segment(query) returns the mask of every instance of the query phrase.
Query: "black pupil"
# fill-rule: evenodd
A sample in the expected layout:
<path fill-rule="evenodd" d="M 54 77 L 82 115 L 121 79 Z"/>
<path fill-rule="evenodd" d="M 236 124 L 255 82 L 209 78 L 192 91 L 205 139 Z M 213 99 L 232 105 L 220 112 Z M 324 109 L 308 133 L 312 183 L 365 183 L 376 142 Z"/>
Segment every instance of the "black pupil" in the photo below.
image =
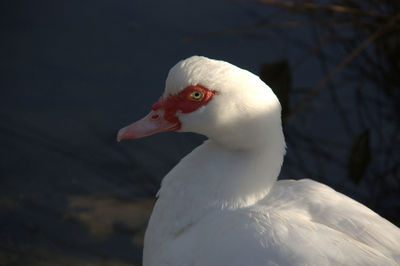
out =
<path fill-rule="evenodd" d="M 199 92 L 195 92 L 194 95 L 195 98 L 199 98 L 201 96 Z"/>

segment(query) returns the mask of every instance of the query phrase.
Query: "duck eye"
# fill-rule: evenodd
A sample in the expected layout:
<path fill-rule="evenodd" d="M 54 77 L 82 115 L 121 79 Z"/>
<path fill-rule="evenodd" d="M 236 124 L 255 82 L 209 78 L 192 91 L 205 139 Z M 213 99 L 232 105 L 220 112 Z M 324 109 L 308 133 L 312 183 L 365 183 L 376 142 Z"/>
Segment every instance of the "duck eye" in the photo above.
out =
<path fill-rule="evenodd" d="M 190 93 L 189 99 L 195 101 L 201 101 L 204 97 L 204 93 L 202 91 L 196 90 L 192 92 L 191 91 L 191 95 Z"/>

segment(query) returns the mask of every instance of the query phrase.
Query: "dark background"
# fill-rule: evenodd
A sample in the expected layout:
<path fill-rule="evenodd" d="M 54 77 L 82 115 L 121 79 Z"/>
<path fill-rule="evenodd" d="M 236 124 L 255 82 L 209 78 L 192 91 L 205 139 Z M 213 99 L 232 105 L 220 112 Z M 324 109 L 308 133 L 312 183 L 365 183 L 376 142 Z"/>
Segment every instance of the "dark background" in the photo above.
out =
<path fill-rule="evenodd" d="M 399 53 L 399 9 L 395 1 L 382 1 L 379 5 L 372 0 L 356 5 L 351 1 L 319 1 L 322 6 L 286 5 L 278 1 L 205 0 L 201 1 L 147 1 L 143 0 L 119 1 L 21 1 L 0 1 L 0 237 L 0 265 L 140 265 L 143 233 L 162 177 L 186 154 L 203 141 L 203 137 L 192 134 L 166 133 L 139 140 L 116 143 L 115 138 L 118 129 L 142 117 L 162 93 L 167 72 L 177 61 L 196 54 L 227 61 L 260 75 L 277 93 L 284 108 L 284 128 L 289 149 L 280 178 L 314 178 L 362 202 L 396 224 L 400 224 L 399 173 Z M 345 6 L 349 12 L 337 11 L 335 5 Z"/>

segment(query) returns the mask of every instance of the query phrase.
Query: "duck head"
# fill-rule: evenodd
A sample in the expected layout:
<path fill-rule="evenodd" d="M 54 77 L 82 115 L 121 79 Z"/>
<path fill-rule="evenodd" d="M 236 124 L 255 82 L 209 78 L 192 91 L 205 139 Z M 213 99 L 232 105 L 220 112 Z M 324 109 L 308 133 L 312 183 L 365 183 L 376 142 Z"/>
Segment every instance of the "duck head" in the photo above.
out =
<path fill-rule="evenodd" d="M 226 62 L 198 56 L 193 56 L 177 63 L 169 72 L 166 82 L 165 91 L 159 100 L 153 104 L 151 112 L 139 121 L 123 128 L 118 132 L 117 140 L 140 138 L 158 133 L 167 131 L 190 132 L 198 133 L 206 136 L 217 143 L 232 149 L 245 149 L 264 146 L 268 143 L 279 141 L 280 145 L 284 146 L 281 122 L 281 107 L 277 98 L 271 89 L 255 75 Z"/>

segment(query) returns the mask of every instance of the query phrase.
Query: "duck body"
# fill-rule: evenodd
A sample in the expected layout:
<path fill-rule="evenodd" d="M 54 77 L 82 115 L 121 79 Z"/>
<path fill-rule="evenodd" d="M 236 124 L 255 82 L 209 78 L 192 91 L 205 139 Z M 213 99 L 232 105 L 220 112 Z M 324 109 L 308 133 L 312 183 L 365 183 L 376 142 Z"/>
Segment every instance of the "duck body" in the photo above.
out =
<path fill-rule="evenodd" d="M 229 205 L 226 200 L 220 201 L 211 197 L 217 193 L 218 184 L 213 184 L 216 189 L 212 191 L 205 191 L 204 181 L 208 169 L 202 169 L 197 173 L 191 173 L 189 178 L 178 173 L 194 171 L 199 165 L 193 165 L 194 159 L 209 150 L 211 143 L 207 142 L 182 160 L 165 178 L 145 236 L 144 265 L 302 265 L 399 265 L 399 242 L 400 236 L 398 228 L 366 207 L 322 184 L 308 179 L 300 180 L 283 180 L 275 182 L 264 197 L 261 193 L 248 201 L 242 201 Z M 242 163 L 232 162 L 232 167 L 243 168 L 243 155 L 238 155 L 236 159 Z M 221 156 L 216 154 L 210 156 L 214 162 L 226 161 L 227 158 L 215 159 Z M 182 179 L 191 180 L 191 182 L 182 182 Z M 250 155 L 248 161 L 254 162 Z M 207 199 L 199 195 L 208 195 Z M 182 170 L 187 167 L 187 171 Z"/>
<path fill-rule="evenodd" d="M 180 62 L 169 71 L 164 95 L 153 107 L 149 115 L 137 122 L 120 130 L 117 139 L 137 138 L 168 130 L 193 132 L 205 135 L 210 138 L 181 160 L 163 179 L 145 236 L 143 262 L 144 266 L 179 265 L 238 265 L 400 265 L 400 229 L 361 204 L 322 184 L 311 180 L 277 180 L 282 165 L 285 152 L 285 144 L 280 117 L 281 107 L 273 91 L 255 75 L 225 62 L 194 56 Z"/>

